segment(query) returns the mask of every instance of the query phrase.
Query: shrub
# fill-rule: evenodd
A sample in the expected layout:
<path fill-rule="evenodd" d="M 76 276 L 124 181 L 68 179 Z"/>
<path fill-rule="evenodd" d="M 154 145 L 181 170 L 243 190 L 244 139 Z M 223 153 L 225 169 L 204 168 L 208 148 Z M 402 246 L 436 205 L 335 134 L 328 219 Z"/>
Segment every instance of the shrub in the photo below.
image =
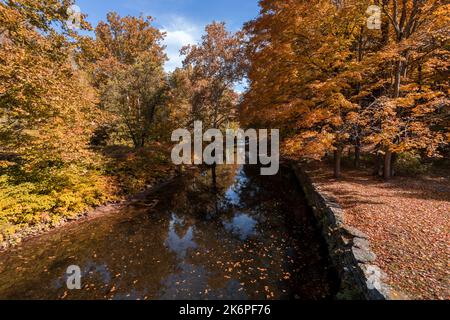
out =
<path fill-rule="evenodd" d="M 395 164 L 395 169 L 398 174 L 403 175 L 416 175 L 423 174 L 429 171 L 430 165 L 423 163 L 420 155 L 412 153 L 403 153 L 399 154 Z"/>
<path fill-rule="evenodd" d="M 113 193 L 109 186 L 110 184 L 105 177 L 95 170 L 88 170 L 73 165 L 64 168 L 47 170 L 43 173 L 30 172 L 26 174 L 19 168 L 5 172 L 0 171 L 0 234 L 11 235 L 22 227 L 35 225 L 41 223 L 51 225 L 55 225 L 63 219 L 73 218 L 84 213 L 88 208 L 102 204 L 109 200 L 114 198 Z"/>

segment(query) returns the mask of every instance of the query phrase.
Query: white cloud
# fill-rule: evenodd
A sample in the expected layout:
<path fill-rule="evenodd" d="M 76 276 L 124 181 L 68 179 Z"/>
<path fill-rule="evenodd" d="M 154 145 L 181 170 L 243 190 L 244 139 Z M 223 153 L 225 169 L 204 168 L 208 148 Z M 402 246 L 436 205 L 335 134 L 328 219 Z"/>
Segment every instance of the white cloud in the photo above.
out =
<path fill-rule="evenodd" d="M 169 59 L 165 66 L 166 71 L 172 71 L 181 66 L 184 58 L 180 55 L 180 49 L 184 46 L 197 43 L 201 37 L 202 31 L 201 27 L 190 22 L 182 16 L 170 16 L 167 24 L 163 24 L 162 31 L 166 33 L 166 37 L 164 43 L 166 46 L 166 52 Z"/>

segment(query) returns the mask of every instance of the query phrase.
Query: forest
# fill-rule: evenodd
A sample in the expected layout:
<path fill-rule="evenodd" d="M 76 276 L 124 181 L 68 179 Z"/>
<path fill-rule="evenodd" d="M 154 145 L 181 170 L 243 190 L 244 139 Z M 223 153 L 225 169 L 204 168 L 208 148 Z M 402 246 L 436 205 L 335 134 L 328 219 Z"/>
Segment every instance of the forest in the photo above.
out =
<path fill-rule="evenodd" d="M 450 5 L 444 0 L 260 0 L 260 14 L 237 31 L 230 31 L 224 22 L 212 22 L 205 27 L 201 41 L 182 48 L 183 66 L 170 73 L 163 68 L 168 58 L 164 44 L 165 32 L 155 26 L 154 16 L 123 16 L 111 11 L 96 27 L 87 23 L 86 15 L 70 10 L 73 0 L 0 0 L 0 241 L 19 242 L 24 234 L 50 229 L 83 216 L 92 208 L 122 200 L 160 183 L 184 170 L 171 162 L 172 131 L 182 128 L 193 130 L 195 121 L 202 121 L 205 128 L 216 128 L 224 131 L 229 128 L 280 129 L 282 160 L 318 165 L 322 170 L 332 170 L 332 180 L 339 182 L 347 169 L 356 172 L 367 172 L 381 184 L 387 184 L 401 176 L 414 177 L 437 172 L 442 179 L 447 179 L 450 154 L 449 61 Z M 246 83 L 246 90 L 241 93 L 235 89 L 238 83 Z"/>

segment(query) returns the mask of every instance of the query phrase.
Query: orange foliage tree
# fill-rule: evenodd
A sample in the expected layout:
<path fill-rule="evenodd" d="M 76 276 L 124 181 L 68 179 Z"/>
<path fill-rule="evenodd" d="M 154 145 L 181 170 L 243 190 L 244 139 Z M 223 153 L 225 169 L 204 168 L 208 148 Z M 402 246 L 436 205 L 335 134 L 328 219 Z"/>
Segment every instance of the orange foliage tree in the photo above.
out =
<path fill-rule="evenodd" d="M 184 67 L 191 70 L 190 75 L 190 80 L 192 85 L 193 91 L 191 102 L 192 108 L 192 116 L 194 120 L 202 120 L 207 127 L 214 128 L 220 128 L 234 117 L 236 102 L 236 96 L 234 92 L 234 85 L 243 78 L 244 72 L 243 66 L 245 59 L 241 33 L 233 34 L 227 31 L 224 23 L 217 23 L 215 22 L 205 27 L 206 34 L 202 38 L 202 42 L 198 45 L 188 46 L 182 49 L 182 53 L 187 56 L 184 61 Z"/>
<path fill-rule="evenodd" d="M 448 104 L 448 92 L 444 75 L 448 67 L 448 6 L 441 1 L 375 1 L 338 1 L 316 0 L 312 1 L 290 0 L 282 1 L 262 0 L 260 17 L 246 24 L 245 30 L 249 38 L 247 51 L 251 64 L 248 74 L 250 88 L 245 96 L 243 106 L 243 120 L 261 126 L 276 126 L 283 130 L 285 154 L 298 157 L 319 159 L 329 152 L 335 153 L 335 175 L 339 178 L 341 152 L 345 146 L 354 145 L 357 159 L 362 143 L 385 156 L 384 177 L 390 179 L 392 154 L 413 150 L 426 151 L 428 155 L 436 155 L 439 146 L 445 143 L 444 134 L 447 113 L 443 110 Z M 382 16 L 380 28 L 369 28 L 367 12 L 368 6 L 377 4 Z"/>

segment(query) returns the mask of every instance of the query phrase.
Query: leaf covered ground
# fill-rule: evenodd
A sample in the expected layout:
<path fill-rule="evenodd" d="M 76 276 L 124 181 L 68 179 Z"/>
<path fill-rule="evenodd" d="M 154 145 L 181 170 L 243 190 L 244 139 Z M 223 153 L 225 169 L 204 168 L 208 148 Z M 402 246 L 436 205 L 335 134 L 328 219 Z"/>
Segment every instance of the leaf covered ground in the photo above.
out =
<path fill-rule="evenodd" d="M 387 281 L 392 287 L 412 299 L 450 299 L 449 255 L 450 207 L 450 176 L 445 174 L 416 177 L 397 177 L 389 182 L 385 182 L 365 172 L 352 170 L 344 171 L 342 179 L 338 181 L 333 178 L 332 170 L 327 168 L 323 165 L 315 165 L 311 167 L 313 179 L 320 185 L 321 190 L 337 199 L 345 211 L 345 222 L 349 225 L 357 228 L 367 234 L 370 238 L 372 248 L 378 257 L 376 263 L 388 276 Z"/>

